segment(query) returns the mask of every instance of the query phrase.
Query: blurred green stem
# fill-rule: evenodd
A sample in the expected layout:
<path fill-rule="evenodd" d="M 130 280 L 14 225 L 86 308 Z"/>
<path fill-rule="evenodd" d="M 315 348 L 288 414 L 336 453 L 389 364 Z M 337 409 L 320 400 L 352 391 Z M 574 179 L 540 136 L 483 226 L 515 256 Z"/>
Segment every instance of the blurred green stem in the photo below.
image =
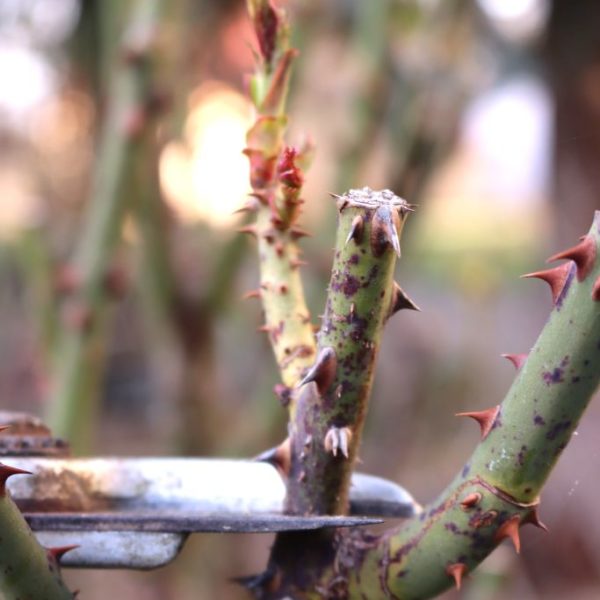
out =
<path fill-rule="evenodd" d="M 139 147 L 140 135 L 147 125 L 149 112 L 152 107 L 149 85 L 149 58 L 162 3 L 158 0 L 135 0 L 117 57 L 116 73 L 110 89 L 108 110 L 102 129 L 98 155 L 87 214 L 73 264 L 69 292 L 64 301 L 64 321 L 56 349 L 53 390 L 48 407 L 48 421 L 57 435 L 67 438 L 76 452 L 84 452 L 90 448 L 92 430 L 97 410 L 97 391 L 103 367 L 103 353 L 99 351 L 104 332 L 108 293 L 105 285 L 110 262 L 119 239 L 128 200 L 123 193 L 133 170 L 135 155 Z"/>

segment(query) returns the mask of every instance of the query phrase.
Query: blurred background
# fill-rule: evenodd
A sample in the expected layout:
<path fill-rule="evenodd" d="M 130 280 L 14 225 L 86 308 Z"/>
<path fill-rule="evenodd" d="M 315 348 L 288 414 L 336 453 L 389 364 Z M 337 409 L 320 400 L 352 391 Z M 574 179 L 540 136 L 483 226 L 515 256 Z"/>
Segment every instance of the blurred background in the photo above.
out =
<path fill-rule="evenodd" d="M 253 68 L 253 36 L 243 0 L 173 0 L 156 12 L 147 0 L 2 0 L 0 7 L 0 406 L 41 415 L 83 455 L 153 455 L 252 456 L 284 438 L 286 415 L 271 390 L 278 378 L 267 339 L 254 332 L 261 323 L 260 306 L 241 297 L 258 282 L 254 244 L 235 232 L 245 219 L 236 213 L 249 191 L 247 158 L 241 154 L 253 117 L 244 82 Z M 362 451 L 361 470 L 399 480 L 423 503 L 433 498 L 460 467 L 479 438 L 475 425 L 452 417 L 456 411 L 484 409 L 501 401 L 515 373 L 500 353 L 528 351 L 551 309 L 550 293 L 542 283 L 518 280 L 520 274 L 541 268 L 547 255 L 575 243 L 588 229 L 600 197 L 600 6 L 595 0 L 330 0 L 287 1 L 295 45 L 301 50 L 291 85 L 289 143 L 299 144 L 309 136 L 317 149 L 306 179 L 303 225 L 314 234 L 302 247 L 310 266 L 302 268 L 314 322 L 323 309 L 337 212 L 327 192 L 341 193 L 353 186 L 388 187 L 419 207 L 405 229 L 398 280 L 424 312 L 397 315 L 386 329 Z M 583 599 L 600 597 L 599 429 L 600 406 L 594 402 L 544 492 L 541 515 L 551 534 L 525 529 L 521 557 L 502 545 L 451 599 Z M 153 572 L 66 571 L 66 580 L 86 598 L 202 599 L 247 597 L 229 578 L 263 570 L 272 538 L 258 535 L 205 535 L 192 537 L 175 563 Z M 102 280 L 102 293 L 88 283 Z"/>

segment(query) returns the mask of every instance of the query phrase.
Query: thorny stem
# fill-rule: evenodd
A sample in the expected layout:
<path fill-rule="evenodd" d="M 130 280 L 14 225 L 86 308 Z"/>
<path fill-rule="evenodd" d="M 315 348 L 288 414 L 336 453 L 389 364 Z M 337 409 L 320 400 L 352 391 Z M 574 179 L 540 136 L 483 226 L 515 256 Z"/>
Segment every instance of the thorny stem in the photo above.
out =
<path fill-rule="evenodd" d="M 120 64 L 111 88 L 108 111 L 102 131 L 98 159 L 87 217 L 66 288 L 64 328 L 57 344 L 53 393 L 48 408 L 48 419 L 57 434 L 69 439 L 74 449 L 81 451 L 88 445 L 95 407 L 93 391 L 99 373 L 98 344 L 110 286 L 106 286 L 110 260 L 118 240 L 127 203 L 123 193 L 133 169 L 135 154 L 140 144 L 140 135 L 147 125 L 149 114 L 157 108 L 156 100 L 151 97 L 148 72 L 150 53 L 161 4 L 156 0 L 136 0 L 119 54 Z"/>
<path fill-rule="evenodd" d="M 538 516 L 539 495 L 542 487 L 569 440 L 600 381 L 600 211 L 597 211 L 589 234 L 576 246 L 551 258 L 569 260 L 558 267 L 530 275 L 544 279 L 553 288 L 554 310 L 526 361 L 520 354 L 510 357 L 520 369 L 517 377 L 503 403 L 488 410 L 465 414 L 481 424 L 482 440 L 467 463 L 446 490 L 419 515 L 380 536 L 357 530 L 349 533 L 340 532 L 325 538 L 305 540 L 297 533 L 278 538 L 259 598 L 314 597 L 421 600 L 432 597 L 454 584 L 460 586 L 461 580 L 505 539 L 511 540 L 518 552 L 520 548 L 519 527 L 529 523 L 545 529 Z M 306 569 L 288 557 L 296 544 L 315 544 L 321 560 Z"/>
<path fill-rule="evenodd" d="M 286 125 L 285 104 L 288 90 L 291 65 L 296 53 L 289 45 L 287 24 L 283 12 L 273 6 L 269 0 L 248 0 L 248 8 L 257 36 L 261 59 L 250 82 L 250 92 L 258 114 L 256 122 L 248 133 L 246 153 L 250 159 L 252 188 L 256 202 L 248 204 L 248 209 L 258 211 L 256 225 L 244 229 L 257 237 L 260 262 L 260 295 L 265 314 L 265 325 L 261 328 L 268 334 L 280 372 L 283 384 L 278 387 L 278 394 L 283 404 L 289 404 L 292 415 L 294 408 L 294 395 L 291 390 L 299 381 L 302 371 L 313 362 L 316 345 L 299 271 L 300 253 L 296 240 L 305 233 L 296 227 L 301 201 L 300 194 L 303 178 L 299 166 L 306 152 L 284 147 L 283 140 Z"/>
<path fill-rule="evenodd" d="M 471 415 L 481 422 L 483 439 L 464 467 L 447 489 L 417 517 L 395 530 L 372 542 L 372 549 L 364 554 L 359 568 L 350 574 L 350 589 L 365 591 L 365 598 L 400 597 L 410 599 L 430 598 L 454 583 L 455 573 L 468 573 L 505 538 L 510 538 L 519 551 L 519 526 L 529 523 L 543 527 L 538 518 L 539 495 L 542 487 L 569 440 L 600 381 L 600 211 L 597 211 L 589 233 L 579 245 L 555 257 L 570 259 L 559 267 L 531 275 L 547 280 L 551 284 L 554 298 L 554 310 L 500 407 Z"/>
<path fill-rule="evenodd" d="M 318 358 L 303 380 L 304 388 L 298 399 L 296 416 L 290 423 L 291 447 L 291 468 L 288 480 L 287 511 L 301 514 L 343 514 L 347 511 L 349 481 L 359 445 L 371 389 L 374 368 L 384 323 L 398 308 L 407 307 L 408 300 L 393 282 L 396 255 L 400 255 L 400 237 L 403 225 L 410 208 L 406 202 L 388 190 L 377 192 L 366 188 L 352 191 L 338 199 L 339 221 L 334 260 L 322 325 L 318 337 Z"/>
<path fill-rule="evenodd" d="M 71 548 L 44 549 L 37 541 L 24 518 L 6 490 L 6 481 L 9 476 L 26 472 L 0 463 L 0 554 L 0 595 L 5 600 L 16 600 L 28 598 L 43 598 L 49 600 L 72 600 L 75 596 L 67 588 L 60 575 L 59 563 L 60 557 Z"/>

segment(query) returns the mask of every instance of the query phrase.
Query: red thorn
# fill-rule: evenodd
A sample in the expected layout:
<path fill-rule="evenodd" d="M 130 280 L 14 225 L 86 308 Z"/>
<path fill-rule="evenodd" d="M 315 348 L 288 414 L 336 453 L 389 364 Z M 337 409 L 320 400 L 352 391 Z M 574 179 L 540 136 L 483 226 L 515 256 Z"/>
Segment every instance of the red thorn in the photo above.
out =
<path fill-rule="evenodd" d="M 336 375 L 337 365 L 337 358 L 335 350 L 331 347 L 325 347 L 320 352 L 314 364 L 299 383 L 297 387 L 302 386 L 310 382 L 315 382 L 317 386 L 318 390 L 321 395 L 325 393 L 334 381 Z"/>
<path fill-rule="evenodd" d="M 243 300 L 254 298 L 261 298 L 262 294 L 260 290 L 256 289 L 257 290 L 251 290 L 245 293 L 242 298 Z"/>
<path fill-rule="evenodd" d="M 600 275 L 596 280 L 593 286 L 592 293 L 592 299 L 595 301 L 599 301 L 600 303 Z"/>
<path fill-rule="evenodd" d="M 523 278 L 538 278 L 547 282 L 550 286 L 552 294 L 553 302 L 556 303 L 562 291 L 571 268 L 569 262 L 551 269 L 529 273 L 521 276 Z"/>
<path fill-rule="evenodd" d="M 257 232 L 256 226 L 252 225 L 248 225 L 237 229 L 238 233 L 244 233 L 252 235 L 255 237 L 258 237 Z"/>
<path fill-rule="evenodd" d="M 446 574 L 454 579 L 455 585 L 457 590 L 460 590 L 463 578 L 466 573 L 467 569 L 467 564 L 458 562 L 458 563 L 451 564 L 446 567 Z"/>
<path fill-rule="evenodd" d="M 521 369 L 521 368 L 526 361 L 528 357 L 528 353 L 514 354 L 509 354 L 508 353 L 500 355 L 504 358 L 508 359 L 514 366 L 517 370 Z"/>
<path fill-rule="evenodd" d="M 550 257 L 546 262 L 551 262 L 564 259 L 571 260 L 576 263 L 578 280 L 583 281 L 592 270 L 596 256 L 596 245 L 594 240 L 591 236 L 587 235 L 582 237 L 580 243 L 562 252 L 556 254 Z"/>
<path fill-rule="evenodd" d="M 478 492 L 474 492 L 467 495 L 462 499 L 460 503 L 463 509 L 469 509 L 474 507 L 480 502 L 482 498 L 482 494 Z"/>
<path fill-rule="evenodd" d="M 290 266 L 293 268 L 298 268 L 299 266 L 303 266 L 308 264 L 307 262 L 299 259 L 291 259 L 290 262 Z"/>
<path fill-rule="evenodd" d="M 249 212 L 255 212 L 258 208 L 258 204 L 256 199 L 250 199 L 241 207 L 235 210 L 234 210 L 232 214 L 235 214 Z"/>
<path fill-rule="evenodd" d="M 4 426 L 0 426 L 0 433 L 11 428 L 14 425 L 2 425 Z"/>
<path fill-rule="evenodd" d="M 420 311 L 420 309 L 401 288 L 398 283 L 394 282 L 390 306 L 389 317 L 401 310 L 406 309 Z"/>
<path fill-rule="evenodd" d="M 301 238 L 304 237 L 311 237 L 310 233 L 302 229 L 298 228 L 294 228 L 290 230 L 290 231 L 292 239 L 296 240 Z"/>
<path fill-rule="evenodd" d="M 269 325 L 265 324 L 260 326 L 257 329 L 258 332 L 265 333 L 270 333 L 272 329 Z"/>
<path fill-rule="evenodd" d="M 356 215 L 352 221 L 349 233 L 345 241 L 345 246 L 353 239 L 355 242 L 355 244 L 358 244 L 362 241 L 364 228 L 364 218 L 360 215 Z"/>
<path fill-rule="evenodd" d="M 500 405 L 496 405 L 495 407 L 481 411 L 477 411 L 457 413 L 455 416 L 463 416 L 472 418 L 479 423 L 481 430 L 481 439 L 484 440 L 491 430 L 496 419 L 500 409 Z"/>
<path fill-rule="evenodd" d="M 523 518 L 522 523 L 525 524 L 531 524 L 547 532 L 549 531 L 547 526 L 539 519 L 539 511 L 537 505 Z"/>
<path fill-rule="evenodd" d="M 286 438 L 281 444 L 264 452 L 257 456 L 254 460 L 271 464 L 279 471 L 281 475 L 286 477 L 289 475 L 291 464 L 291 443 L 289 438 Z"/>
<path fill-rule="evenodd" d="M 511 540 L 517 553 L 520 553 L 520 539 L 519 535 L 520 517 L 519 515 L 514 515 L 502 523 L 496 532 L 494 539 L 497 544 L 507 538 Z"/>
<path fill-rule="evenodd" d="M 30 475 L 33 474 L 29 471 L 24 470 L 1 463 L 0 464 L 0 496 L 4 496 L 6 489 L 6 482 L 8 478 L 14 475 L 22 474 L 26 474 Z"/>
<path fill-rule="evenodd" d="M 389 244 L 392 248 L 399 258 L 401 254 L 398 232 L 399 228 L 399 216 L 397 211 L 387 206 L 380 206 L 375 212 L 372 219 L 371 234 L 371 246 L 374 256 L 378 257 L 382 255 Z"/>
<path fill-rule="evenodd" d="M 58 563 L 65 554 L 70 551 L 80 547 L 79 545 L 66 545 L 68 546 L 56 547 L 52 547 L 46 549 L 49 556 L 50 556 Z"/>

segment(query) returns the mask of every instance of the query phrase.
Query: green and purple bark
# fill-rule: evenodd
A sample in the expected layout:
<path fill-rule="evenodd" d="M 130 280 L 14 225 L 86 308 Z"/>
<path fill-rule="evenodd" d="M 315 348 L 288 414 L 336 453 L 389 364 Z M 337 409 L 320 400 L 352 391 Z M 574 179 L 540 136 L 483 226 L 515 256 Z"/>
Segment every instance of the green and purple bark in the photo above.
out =
<path fill-rule="evenodd" d="M 74 547 L 66 547 L 45 549 L 39 544 L 17 506 L 15 505 L 6 489 L 6 480 L 13 475 L 28 473 L 0 463 L 0 595 L 5 600 L 43 599 L 48 600 L 72 600 L 76 595 L 69 591 L 61 577 L 59 563 L 61 556 Z"/>
<path fill-rule="evenodd" d="M 385 321 L 400 308 L 416 308 L 393 280 L 396 257 L 400 255 L 400 236 L 404 222 L 411 208 L 406 202 L 388 190 L 377 192 L 365 187 L 338 198 L 339 221 L 334 260 L 322 325 L 318 335 L 318 352 L 316 360 L 299 384 L 304 387 L 298 398 L 296 414 L 290 423 L 291 449 L 291 467 L 288 479 L 287 511 L 301 514 L 346 514 L 348 507 L 348 488 L 360 441 L 371 389 L 375 362 Z"/>

